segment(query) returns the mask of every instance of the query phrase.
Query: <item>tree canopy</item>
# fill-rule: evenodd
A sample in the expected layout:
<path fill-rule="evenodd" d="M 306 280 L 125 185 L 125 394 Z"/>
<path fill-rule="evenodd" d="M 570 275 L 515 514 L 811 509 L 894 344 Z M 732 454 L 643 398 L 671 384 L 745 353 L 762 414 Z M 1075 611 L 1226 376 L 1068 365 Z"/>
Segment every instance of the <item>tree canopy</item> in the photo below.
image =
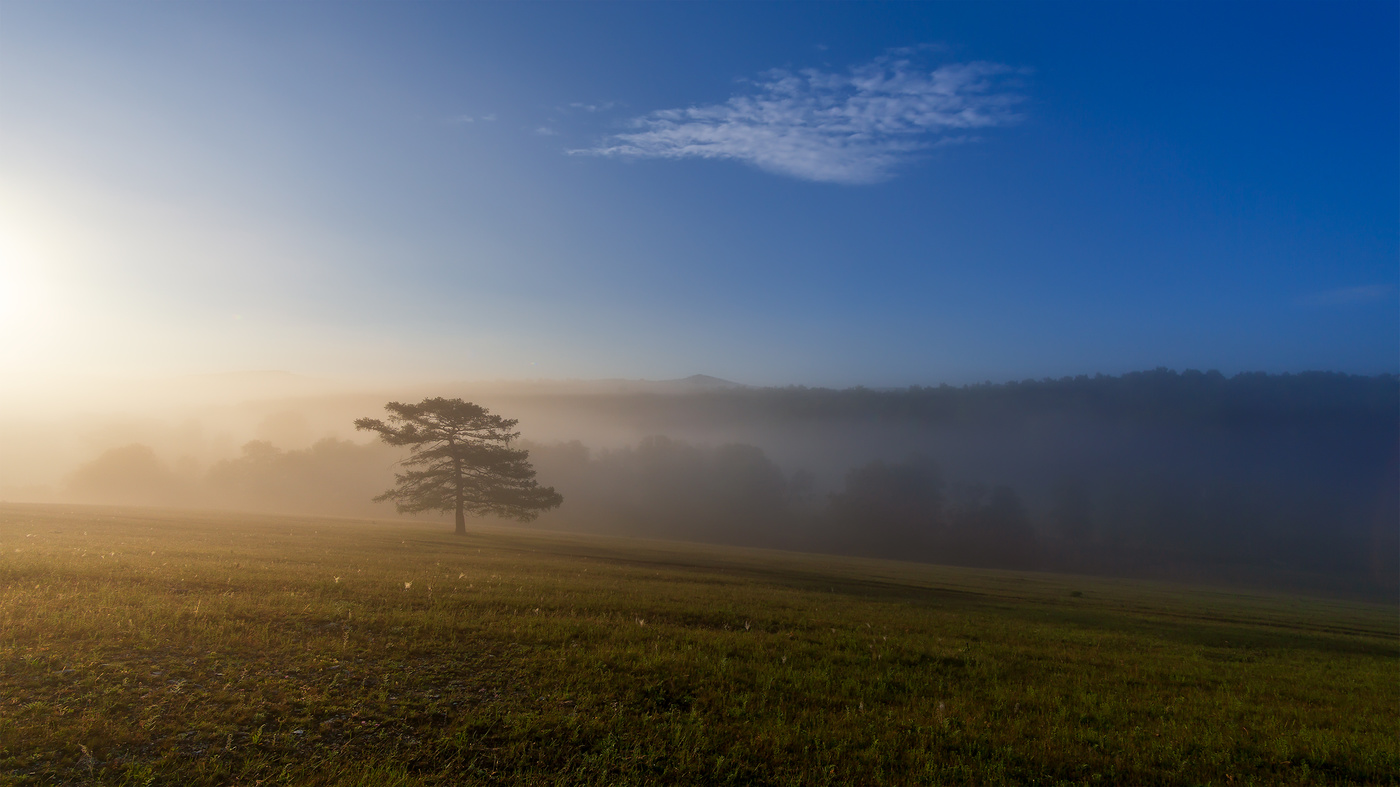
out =
<path fill-rule="evenodd" d="M 533 520 L 543 511 L 560 506 L 563 498 L 551 487 L 539 487 L 526 450 L 511 447 L 519 433 L 512 430 L 519 421 L 501 417 L 476 404 L 458 399 L 433 397 L 412 405 L 392 401 L 385 405 L 389 419 L 360 418 L 354 422 L 357 429 L 377 432 L 388 445 L 411 447 L 410 456 L 401 463 L 407 470 L 395 474 L 396 486 L 375 497 L 375 501 L 394 501 L 399 512 L 454 511 L 456 534 L 465 534 L 465 515 L 493 515 L 523 521 Z"/>

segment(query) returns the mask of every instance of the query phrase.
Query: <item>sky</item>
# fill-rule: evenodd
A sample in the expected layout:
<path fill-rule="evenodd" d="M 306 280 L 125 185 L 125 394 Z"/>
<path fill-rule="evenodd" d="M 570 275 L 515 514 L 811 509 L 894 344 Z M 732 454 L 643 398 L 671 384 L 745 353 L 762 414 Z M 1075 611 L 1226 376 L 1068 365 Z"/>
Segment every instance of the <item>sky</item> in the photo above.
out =
<path fill-rule="evenodd" d="M 701 373 L 756 385 L 903 386 L 1148 370 L 1400 372 L 1400 11 L 1391 3 L 638 3 L 0 3 L 0 385 L 40 390 L 72 381 L 269 370 L 341 380 L 668 379 Z"/>

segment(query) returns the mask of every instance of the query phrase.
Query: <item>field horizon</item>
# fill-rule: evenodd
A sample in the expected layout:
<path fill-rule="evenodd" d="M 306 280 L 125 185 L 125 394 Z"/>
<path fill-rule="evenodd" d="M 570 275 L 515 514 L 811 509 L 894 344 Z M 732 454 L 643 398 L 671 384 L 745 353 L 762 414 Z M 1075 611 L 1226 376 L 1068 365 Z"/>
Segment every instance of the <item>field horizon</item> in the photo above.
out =
<path fill-rule="evenodd" d="M 1142 575 L 1104 570 L 1070 571 L 1047 567 L 1018 569 L 921 559 L 904 559 L 777 546 L 758 545 L 660 535 L 599 532 L 573 528 L 556 520 L 520 523 L 488 516 L 467 519 L 471 536 L 536 539 L 542 544 L 570 545 L 581 550 L 658 550 L 664 553 L 713 552 L 713 559 L 743 555 L 795 559 L 871 568 L 885 565 L 919 567 L 980 575 L 1043 576 L 1071 581 L 1082 578 L 1086 582 L 1130 583 L 1170 593 L 1174 590 L 1249 596 L 1348 601 L 1394 608 L 1400 616 L 1400 597 L 1364 581 L 1346 582 L 1330 574 L 1299 572 L 1250 572 L 1246 566 L 1228 566 L 1216 573 Z M 362 516 L 331 512 L 325 513 L 168 505 L 135 505 L 99 502 L 0 500 L 0 514 L 27 509 L 52 512 L 61 509 L 71 514 L 115 512 L 123 516 L 140 515 L 159 520 L 191 521 L 237 519 L 343 523 L 350 527 L 401 528 L 427 536 L 453 535 L 450 515 L 438 512 L 377 516 Z M 450 545 L 461 539 L 458 535 L 445 542 Z M 1395 630 L 1400 637 L 1400 621 Z"/>

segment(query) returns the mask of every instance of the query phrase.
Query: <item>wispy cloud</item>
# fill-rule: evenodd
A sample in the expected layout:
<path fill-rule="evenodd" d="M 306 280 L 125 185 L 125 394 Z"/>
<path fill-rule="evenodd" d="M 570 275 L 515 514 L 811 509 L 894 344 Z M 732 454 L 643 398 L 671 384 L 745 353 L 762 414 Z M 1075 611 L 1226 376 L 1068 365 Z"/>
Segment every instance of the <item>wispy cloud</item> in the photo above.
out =
<path fill-rule="evenodd" d="M 496 122 L 497 116 L 493 113 L 478 117 L 464 114 L 451 117 L 446 121 L 450 124 L 472 124 L 479 120 L 485 122 Z"/>
<path fill-rule="evenodd" d="M 1301 300 L 1305 305 L 1314 306 L 1343 306 L 1353 304 L 1373 302 L 1392 297 L 1392 288 L 1388 285 L 1380 284 L 1339 288 L 1317 293 L 1305 297 Z"/>
<path fill-rule="evenodd" d="M 698 158 L 739 160 L 768 171 L 814 181 L 855 184 L 879 182 L 893 176 L 895 169 L 922 151 L 947 143 L 971 141 L 977 131 L 1016 123 L 1021 117 L 1015 108 L 1023 99 L 1011 82 L 1022 71 L 1005 65 L 987 62 L 954 63 L 928 69 L 907 58 L 891 56 L 837 74 L 818 70 L 772 71 L 752 83 L 753 90 L 721 104 L 655 111 L 630 121 L 634 130 L 612 136 L 601 144 L 569 153 L 624 158 Z"/>
<path fill-rule="evenodd" d="M 603 112 L 607 111 L 619 106 L 618 102 L 612 101 L 596 103 L 573 102 L 568 105 L 569 110 L 581 111 L 590 113 Z"/>

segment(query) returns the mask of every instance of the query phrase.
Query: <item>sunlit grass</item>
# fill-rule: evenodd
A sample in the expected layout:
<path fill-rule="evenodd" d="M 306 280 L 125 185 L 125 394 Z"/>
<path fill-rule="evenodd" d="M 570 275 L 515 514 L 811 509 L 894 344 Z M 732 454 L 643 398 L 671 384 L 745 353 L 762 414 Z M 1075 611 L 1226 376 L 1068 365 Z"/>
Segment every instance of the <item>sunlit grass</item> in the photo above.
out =
<path fill-rule="evenodd" d="M 723 783 L 748 784 L 1068 783 L 1195 784 L 1395 783 L 1400 766 L 1396 721 L 1400 690 L 1396 609 L 1382 605 L 1077 577 L 974 570 L 483 528 L 459 539 L 435 525 L 71 507 L 0 506 L 0 781 L 19 783 L 578 784 Z"/>

